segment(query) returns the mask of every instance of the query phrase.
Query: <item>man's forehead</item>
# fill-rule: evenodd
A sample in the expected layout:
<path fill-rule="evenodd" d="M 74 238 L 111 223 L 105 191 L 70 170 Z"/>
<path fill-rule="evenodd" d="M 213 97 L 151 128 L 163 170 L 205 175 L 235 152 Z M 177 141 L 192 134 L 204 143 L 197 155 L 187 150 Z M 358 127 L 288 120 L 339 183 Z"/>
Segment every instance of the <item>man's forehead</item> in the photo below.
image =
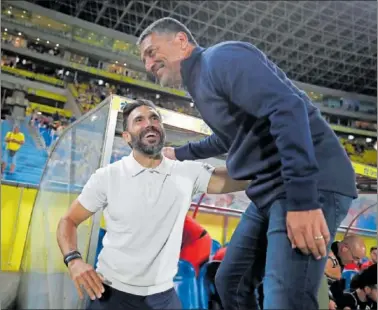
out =
<path fill-rule="evenodd" d="M 142 106 L 133 110 L 130 115 L 133 118 L 140 116 L 149 115 L 158 115 L 158 112 L 154 109 L 150 107 L 146 106 Z"/>
<path fill-rule="evenodd" d="M 168 40 L 168 39 L 171 35 L 169 34 L 152 32 L 152 33 L 146 36 L 143 40 L 140 45 L 140 48 L 142 52 L 158 44 Z"/>

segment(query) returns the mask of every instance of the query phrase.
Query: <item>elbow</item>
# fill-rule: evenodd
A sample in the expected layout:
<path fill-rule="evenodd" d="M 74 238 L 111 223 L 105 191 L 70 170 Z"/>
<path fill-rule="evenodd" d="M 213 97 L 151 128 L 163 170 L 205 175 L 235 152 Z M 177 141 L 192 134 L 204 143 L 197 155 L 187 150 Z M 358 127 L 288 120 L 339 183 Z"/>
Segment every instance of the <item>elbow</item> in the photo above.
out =
<path fill-rule="evenodd" d="M 78 227 L 78 224 L 75 223 L 75 221 L 71 219 L 69 215 L 64 215 L 60 220 L 58 225 L 58 227 L 63 226 L 65 226 L 71 228 L 71 227 L 76 228 Z"/>
<path fill-rule="evenodd" d="M 60 239 L 69 234 L 72 230 L 76 230 L 78 226 L 70 217 L 65 215 L 60 219 L 58 223 L 56 235 L 58 241 L 58 243 Z"/>

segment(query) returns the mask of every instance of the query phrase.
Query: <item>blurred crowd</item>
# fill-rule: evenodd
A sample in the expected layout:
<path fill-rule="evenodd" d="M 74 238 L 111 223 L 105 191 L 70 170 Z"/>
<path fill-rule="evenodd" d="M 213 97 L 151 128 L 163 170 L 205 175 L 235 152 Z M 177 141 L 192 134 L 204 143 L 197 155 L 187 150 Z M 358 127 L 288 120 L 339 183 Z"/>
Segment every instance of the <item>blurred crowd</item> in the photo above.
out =
<path fill-rule="evenodd" d="M 138 87 L 105 79 L 95 78 L 72 69 L 62 68 L 3 50 L 2 52 L 1 65 L 30 72 L 42 74 L 64 82 L 61 87 L 68 86 L 71 90 L 79 107 L 84 113 L 89 111 L 111 94 L 115 94 L 132 99 L 142 98 L 151 100 L 160 107 L 196 117 L 201 117 L 198 111 L 190 100 L 165 93 L 148 90 Z M 376 166 L 376 151 L 373 144 L 375 140 L 358 141 L 350 138 L 341 140 L 344 146 L 353 161 Z M 2 37 L 3 42 L 11 43 L 15 46 L 25 47 L 36 52 L 56 57 L 66 58 L 66 51 L 60 49 L 59 44 L 53 44 L 45 42 L 21 39 L 9 34 Z M 359 129 L 376 130 L 377 123 L 351 119 L 342 115 L 324 114 L 325 118 L 329 123 Z M 335 108 L 347 111 L 356 112 L 360 111 L 360 105 L 356 102 L 344 99 L 334 100 L 315 98 L 314 102 L 320 102 L 324 107 Z M 54 134 L 59 133 L 68 121 L 63 118 L 59 121 L 51 121 L 52 116 L 40 115 L 41 121 L 39 126 L 45 126 Z M 143 77 L 138 75 L 133 71 L 124 66 L 116 64 L 101 68 L 110 72 L 144 80 L 148 80 L 144 73 Z M 96 63 L 83 56 L 71 55 L 69 61 L 96 67 Z"/>
<path fill-rule="evenodd" d="M 166 109 L 173 110 L 177 112 L 194 116 L 201 117 L 198 111 L 194 106 L 194 104 L 185 100 L 173 97 L 173 96 L 162 94 L 156 94 L 144 90 L 140 88 L 126 86 L 109 83 L 99 79 L 90 79 L 89 81 L 80 83 L 75 81 L 74 86 L 77 93 L 76 99 L 81 108 L 86 112 L 94 107 L 108 96 L 113 94 L 118 95 L 132 99 L 137 99 L 139 98 L 148 99 L 152 101 L 158 106 Z"/>

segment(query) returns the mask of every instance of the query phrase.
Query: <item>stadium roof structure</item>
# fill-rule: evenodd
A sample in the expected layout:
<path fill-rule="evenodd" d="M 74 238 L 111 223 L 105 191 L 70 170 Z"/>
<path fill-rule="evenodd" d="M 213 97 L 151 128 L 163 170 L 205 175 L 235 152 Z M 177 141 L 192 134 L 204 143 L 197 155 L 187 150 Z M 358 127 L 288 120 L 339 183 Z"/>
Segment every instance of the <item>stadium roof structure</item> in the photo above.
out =
<path fill-rule="evenodd" d="M 205 47 L 224 40 L 239 40 L 251 42 L 261 49 L 287 73 L 290 78 L 301 82 L 373 96 L 377 96 L 377 1 L 371 1 L 170 1 L 86 0 L 54 0 L 48 1 L 30 0 L 28 1 L 87 21 L 135 36 L 139 35 L 144 28 L 157 19 L 169 16 L 177 19 L 185 24 L 193 33 L 200 45 Z"/>

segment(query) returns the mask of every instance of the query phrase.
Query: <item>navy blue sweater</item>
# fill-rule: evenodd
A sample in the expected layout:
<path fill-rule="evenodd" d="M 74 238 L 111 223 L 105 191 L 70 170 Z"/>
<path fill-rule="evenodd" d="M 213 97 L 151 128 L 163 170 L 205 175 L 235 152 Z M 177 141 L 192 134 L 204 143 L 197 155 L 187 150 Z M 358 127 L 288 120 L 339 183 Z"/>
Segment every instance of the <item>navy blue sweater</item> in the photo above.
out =
<path fill-rule="evenodd" d="M 227 166 L 230 176 L 238 180 L 252 180 L 246 192 L 249 198 L 259 207 L 266 207 L 278 198 L 287 198 L 289 211 L 320 209 L 318 190 L 332 191 L 355 198 L 357 195 L 354 170 L 346 153 L 335 134 L 305 93 L 299 90 L 274 63 L 252 44 L 241 42 L 224 42 L 206 49 L 199 47 L 195 48 L 190 57 L 181 63 L 181 73 L 184 85 L 188 90 L 204 120 L 212 130 L 214 134 L 199 142 L 193 142 L 176 149 L 177 160 L 187 160 L 202 159 L 228 153 Z"/>

